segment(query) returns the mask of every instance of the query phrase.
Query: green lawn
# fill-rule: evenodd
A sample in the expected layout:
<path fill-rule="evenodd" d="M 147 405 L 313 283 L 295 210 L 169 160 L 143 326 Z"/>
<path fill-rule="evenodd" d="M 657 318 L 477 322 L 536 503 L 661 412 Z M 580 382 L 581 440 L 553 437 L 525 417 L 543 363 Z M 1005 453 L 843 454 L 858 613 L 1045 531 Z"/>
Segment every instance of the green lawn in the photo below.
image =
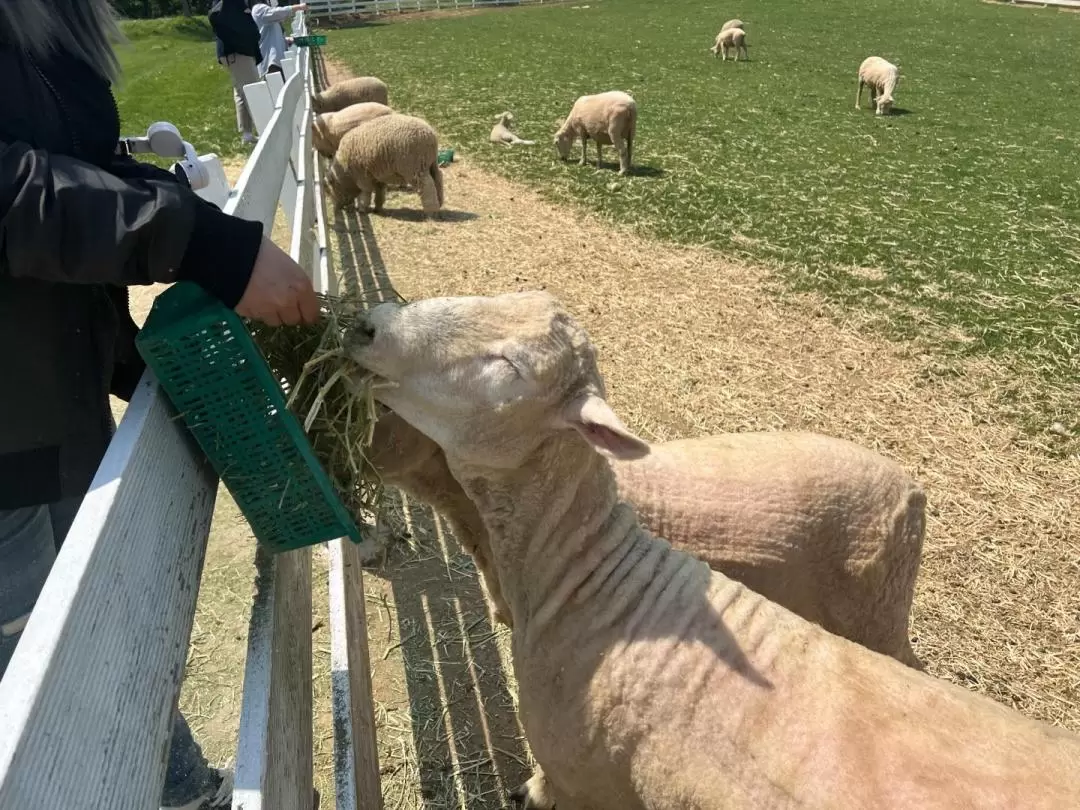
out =
<path fill-rule="evenodd" d="M 116 91 L 124 135 L 142 135 L 149 124 L 162 120 L 170 121 L 178 126 L 184 138 L 193 144 L 200 153 L 214 152 L 220 156 L 233 156 L 243 151 L 237 130 L 231 85 L 227 71 L 217 63 L 213 35 L 205 16 L 186 20 L 179 18 L 124 22 L 123 29 L 131 44 L 119 49 L 123 73 L 122 81 Z"/>
<path fill-rule="evenodd" d="M 651 234 L 779 265 L 793 288 L 820 290 L 846 306 L 874 310 L 896 334 L 932 333 L 954 350 L 987 353 L 1037 370 L 1049 384 L 1071 383 L 1080 369 L 1080 100 L 1075 69 L 1080 48 L 1080 16 L 961 0 L 859 1 L 744 0 L 724 8 L 701 0 L 592 0 L 589 8 L 545 6 L 449 18 L 410 20 L 329 33 L 329 54 L 389 82 L 392 106 L 429 118 L 447 142 L 510 177 L 530 181 L 555 200 L 571 200 Z M 578 94 L 623 88 L 638 100 L 640 115 L 634 161 L 644 171 L 631 179 L 556 161 L 550 137 Z M 902 78 L 895 98 L 902 114 L 881 118 L 853 109 L 858 62 L 872 53 L 900 64 Z M 706 51 L 725 18 L 746 19 L 751 63 L 723 64 Z M 512 109 L 520 135 L 540 141 L 533 149 L 508 150 L 486 143 L 495 115 Z"/>

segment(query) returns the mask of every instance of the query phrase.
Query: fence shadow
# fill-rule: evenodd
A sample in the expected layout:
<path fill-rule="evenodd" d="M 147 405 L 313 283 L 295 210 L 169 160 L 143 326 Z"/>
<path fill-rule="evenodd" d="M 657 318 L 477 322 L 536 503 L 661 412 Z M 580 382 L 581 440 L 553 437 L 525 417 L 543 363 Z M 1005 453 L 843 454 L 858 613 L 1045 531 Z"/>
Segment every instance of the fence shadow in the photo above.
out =
<path fill-rule="evenodd" d="M 391 805 L 439 810 L 446 808 L 510 808 L 507 793 L 529 776 L 529 761 L 515 709 L 510 680 L 498 651 L 499 641 L 508 637 L 507 629 L 493 627 L 475 567 L 442 520 L 430 508 L 394 492 L 386 497 L 378 531 L 388 541 L 384 558 L 377 570 L 393 596 L 396 617 L 382 629 L 388 641 L 395 630 L 398 642 L 382 653 L 374 643 L 373 659 L 400 649 L 404 667 L 404 691 L 408 694 L 409 732 L 380 722 L 384 798 Z M 342 294 L 362 296 L 369 304 L 399 299 L 376 238 L 370 215 L 328 206 L 327 217 L 333 247 L 331 254 Z M 384 717 L 396 709 L 385 707 L 390 696 L 380 693 L 381 675 L 376 672 L 376 697 Z M 402 762 L 405 747 L 415 751 L 415 762 Z M 411 737 L 410 745 L 401 745 L 395 734 Z M 443 212 L 455 218 L 476 216 L 457 212 Z M 420 211 L 392 212 L 408 218 Z M 419 795 L 416 805 L 404 798 Z"/>

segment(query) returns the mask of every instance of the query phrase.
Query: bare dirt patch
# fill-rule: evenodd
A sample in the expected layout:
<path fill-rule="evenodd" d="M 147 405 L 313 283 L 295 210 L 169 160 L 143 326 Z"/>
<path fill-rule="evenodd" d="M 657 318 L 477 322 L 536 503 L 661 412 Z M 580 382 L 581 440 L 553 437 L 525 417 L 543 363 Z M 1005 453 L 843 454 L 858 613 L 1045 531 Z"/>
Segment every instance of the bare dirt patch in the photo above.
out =
<path fill-rule="evenodd" d="M 630 425 L 652 440 L 740 430 L 812 430 L 857 441 L 897 459 L 925 485 L 929 500 L 929 526 L 914 614 L 915 649 L 933 673 L 1047 721 L 1080 730 L 1080 596 L 1074 586 L 1080 571 L 1080 456 L 1052 457 L 1053 436 L 1044 445 L 1027 439 L 994 405 L 1001 385 L 1024 385 L 988 361 L 945 364 L 929 350 L 869 336 L 855 325 L 840 327 L 822 302 L 811 296 L 771 296 L 769 271 L 724 260 L 713 252 L 649 242 L 572 210 L 555 208 L 530 191 L 480 170 L 465 160 L 446 169 L 448 218 L 433 223 L 417 218 L 415 195 L 391 195 L 386 216 L 331 213 L 331 231 L 341 269 L 385 290 L 391 285 L 406 299 L 544 288 L 559 296 L 584 323 L 597 344 L 613 404 Z M 475 579 L 455 548 L 432 560 L 440 530 L 423 510 L 412 512 L 412 547 L 400 543 L 367 582 L 373 599 L 387 598 L 384 615 L 372 604 L 371 641 L 387 802 L 401 807 L 503 807 L 501 795 L 467 798 L 469 784 L 451 752 L 481 750 L 473 736 L 461 742 L 448 699 L 468 697 L 470 711 L 486 708 L 488 723 L 506 723 L 504 699 L 477 700 L 473 695 L 502 695 L 510 670 L 470 665 L 452 674 L 441 665 L 445 655 L 468 659 L 475 631 L 461 631 L 474 621 L 488 633 L 483 607 L 472 602 Z M 458 618 L 459 636 L 436 634 L 434 613 L 416 614 L 417 593 L 426 612 L 434 605 Z M 457 776 L 454 790 L 430 787 L 434 765 L 442 780 Z M 522 745 L 508 761 L 524 757 Z"/>

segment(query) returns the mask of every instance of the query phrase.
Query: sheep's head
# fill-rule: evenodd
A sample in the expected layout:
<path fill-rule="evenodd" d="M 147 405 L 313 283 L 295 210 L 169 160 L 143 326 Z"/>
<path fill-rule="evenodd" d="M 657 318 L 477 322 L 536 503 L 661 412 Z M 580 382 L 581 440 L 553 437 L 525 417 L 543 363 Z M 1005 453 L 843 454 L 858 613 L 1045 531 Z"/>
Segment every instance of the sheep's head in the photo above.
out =
<path fill-rule="evenodd" d="M 550 294 L 539 292 L 524 292 L 495 296 L 427 299 L 407 305 L 383 304 L 372 309 L 346 334 L 345 346 L 352 359 L 376 376 L 376 397 L 443 448 L 449 456 L 490 468 L 515 469 L 538 447 L 557 433 L 576 429 L 596 450 L 621 458 L 638 458 L 648 453 L 648 445 L 627 430 L 604 400 L 604 385 L 596 365 L 595 350 L 584 331 Z"/>
<path fill-rule="evenodd" d="M 326 189 L 334 203 L 339 207 L 344 207 L 353 201 L 359 193 L 359 189 L 353 180 L 351 175 L 337 160 L 333 160 L 330 165 L 325 178 Z"/>
<path fill-rule="evenodd" d="M 555 135 L 553 141 L 560 158 L 566 160 L 569 156 L 573 144 L 574 138 L 573 134 L 563 126 Z"/>
<path fill-rule="evenodd" d="M 313 119 L 312 126 L 312 142 L 315 149 L 322 155 L 327 158 L 332 158 L 334 154 L 334 150 L 330 142 L 328 130 L 328 126 L 330 113 L 318 115 Z"/>
<path fill-rule="evenodd" d="M 881 115 L 890 114 L 894 101 L 893 97 L 887 94 L 883 94 L 878 97 L 876 104 L 876 114 Z"/>

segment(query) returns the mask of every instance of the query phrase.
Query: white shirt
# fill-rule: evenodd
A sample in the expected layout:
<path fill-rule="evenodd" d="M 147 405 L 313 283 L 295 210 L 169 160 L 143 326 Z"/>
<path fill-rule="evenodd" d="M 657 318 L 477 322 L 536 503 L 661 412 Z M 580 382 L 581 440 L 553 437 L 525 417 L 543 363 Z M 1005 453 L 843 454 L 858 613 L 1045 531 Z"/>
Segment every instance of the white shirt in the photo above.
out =
<path fill-rule="evenodd" d="M 260 48 L 263 57 L 262 62 L 258 65 L 260 77 L 264 77 L 271 65 L 281 66 L 287 47 L 281 21 L 290 18 L 294 13 L 291 5 L 272 7 L 263 1 L 253 6 L 251 12 L 252 17 L 258 28 L 260 35 Z"/>

